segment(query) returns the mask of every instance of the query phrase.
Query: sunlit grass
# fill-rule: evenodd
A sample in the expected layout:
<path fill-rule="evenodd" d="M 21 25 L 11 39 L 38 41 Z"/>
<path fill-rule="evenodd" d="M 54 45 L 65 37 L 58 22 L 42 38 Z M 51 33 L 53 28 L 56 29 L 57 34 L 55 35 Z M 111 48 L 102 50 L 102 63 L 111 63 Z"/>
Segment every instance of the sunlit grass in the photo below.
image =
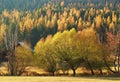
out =
<path fill-rule="evenodd" d="M 101 78 L 97 77 L 8 77 L 4 76 L 6 77 L 0 77 L 0 82 L 120 82 L 120 78 L 106 77 L 99 77 Z"/>
<path fill-rule="evenodd" d="M 18 76 L 20 77 L 16 76 L 0 76 L 0 82 L 120 82 L 120 78 L 118 77 L 97 77 L 93 76 L 93 77 L 89 75 L 89 77 L 80 77 L 78 74 L 78 77 L 71 77 L 72 73 L 72 70 L 69 70 L 69 74 L 71 75 L 65 76 L 53 76 L 55 77 L 47 76 L 35 76 L 37 77 L 33 76 Z M 27 67 L 28 71 L 34 71 L 40 73 L 40 74 L 45 73 L 43 70 L 36 67 L 28 67 L 28 69 Z M 76 70 L 77 74 L 85 72 L 89 72 L 88 71 L 82 68 L 79 68 Z M 7 69 L 4 68 L 4 70 L 1 66 L 1 70 L 2 72 Z M 61 72 L 62 74 L 62 71 Z"/>

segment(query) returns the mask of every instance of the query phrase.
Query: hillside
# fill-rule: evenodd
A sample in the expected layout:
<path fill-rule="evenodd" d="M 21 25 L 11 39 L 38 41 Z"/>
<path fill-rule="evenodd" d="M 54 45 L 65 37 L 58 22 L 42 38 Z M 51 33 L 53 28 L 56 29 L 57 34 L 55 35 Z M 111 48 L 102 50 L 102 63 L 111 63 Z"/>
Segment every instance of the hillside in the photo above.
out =
<path fill-rule="evenodd" d="M 64 1 L 62 0 L 0 0 L 0 11 L 5 10 L 3 9 L 11 10 L 15 9 L 20 10 L 32 10 L 42 7 L 43 5 L 49 3 L 47 2 L 52 3 L 59 4 L 59 2 Z M 103 8 L 107 1 L 108 6 L 110 2 L 111 3 L 112 3 L 115 9 L 116 8 L 117 10 L 117 6 L 120 2 L 119 0 L 64 0 L 65 1 L 65 3 L 66 7 L 69 3 L 72 3 L 78 6 L 79 7 L 88 8 L 89 7 L 89 3 L 90 3 L 94 4 L 96 8 Z M 81 4 L 81 6 L 78 5 Z M 88 5 L 85 5 L 86 4 Z"/>

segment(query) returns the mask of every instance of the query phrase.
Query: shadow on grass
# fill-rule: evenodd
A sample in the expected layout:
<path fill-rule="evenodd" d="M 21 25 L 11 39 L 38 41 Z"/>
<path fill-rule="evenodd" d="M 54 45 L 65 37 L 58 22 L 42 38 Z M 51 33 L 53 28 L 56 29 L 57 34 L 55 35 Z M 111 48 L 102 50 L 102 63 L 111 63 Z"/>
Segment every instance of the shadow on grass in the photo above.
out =
<path fill-rule="evenodd" d="M 116 80 L 120 81 L 120 77 L 99 77 L 99 79 L 107 80 L 111 80 L 118 81 Z"/>
<path fill-rule="evenodd" d="M 95 75 L 85 74 L 81 74 L 75 77 L 79 77 L 89 79 L 95 79 L 106 80 L 119 81 L 120 81 L 120 75 L 107 75 L 109 76 L 105 75 Z"/>

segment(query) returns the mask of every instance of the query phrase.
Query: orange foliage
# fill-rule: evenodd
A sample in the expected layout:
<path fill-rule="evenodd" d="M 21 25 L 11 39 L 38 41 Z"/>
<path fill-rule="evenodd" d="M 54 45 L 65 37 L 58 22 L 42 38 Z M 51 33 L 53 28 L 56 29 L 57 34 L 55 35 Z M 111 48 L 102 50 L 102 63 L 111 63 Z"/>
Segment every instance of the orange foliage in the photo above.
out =
<path fill-rule="evenodd" d="M 101 15 L 97 15 L 99 16 L 96 16 L 95 21 L 97 29 L 98 28 L 99 28 L 102 22 L 102 20 Z"/>
<path fill-rule="evenodd" d="M 119 39 L 117 35 L 113 35 L 112 33 L 108 32 L 107 31 L 107 36 L 108 48 L 111 50 L 109 51 L 113 51 L 115 48 L 116 50 L 116 48 L 119 43 Z"/>

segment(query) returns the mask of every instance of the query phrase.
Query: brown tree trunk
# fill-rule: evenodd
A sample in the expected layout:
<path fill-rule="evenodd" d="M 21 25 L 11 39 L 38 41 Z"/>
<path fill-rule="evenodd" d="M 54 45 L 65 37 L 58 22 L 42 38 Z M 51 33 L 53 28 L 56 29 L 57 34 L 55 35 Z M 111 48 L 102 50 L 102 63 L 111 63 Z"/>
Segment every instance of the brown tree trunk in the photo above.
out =
<path fill-rule="evenodd" d="M 77 75 L 76 74 L 76 71 L 73 67 L 72 72 L 73 70 L 73 76 Z"/>
<path fill-rule="evenodd" d="M 114 64 L 114 70 L 117 71 L 116 66 L 116 59 L 117 57 L 115 55 Z"/>
<path fill-rule="evenodd" d="M 89 69 L 90 67 L 91 74 L 94 75 L 94 72 L 92 67 L 89 61 L 88 60 L 87 58 L 87 62 Z"/>
<path fill-rule="evenodd" d="M 100 68 L 99 70 L 101 75 L 103 75 L 102 69 Z"/>
<path fill-rule="evenodd" d="M 118 54 L 118 73 L 120 73 L 120 56 Z"/>
<path fill-rule="evenodd" d="M 52 72 L 52 76 L 55 76 L 55 72 Z"/>
<path fill-rule="evenodd" d="M 109 71 L 113 72 L 111 73 L 116 73 L 116 72 L 112 70 L 107 62 L 105 57 L 103 57 L 103 60 L 105 64 Z"/>
<path fill-rule="evenodd" d="M 16 75 L 14 63 L 14 58 L 10 57 L 9 56 L 8 63 L 8 67 L 9 73 L 11 76 L 15 76 Z"/>

